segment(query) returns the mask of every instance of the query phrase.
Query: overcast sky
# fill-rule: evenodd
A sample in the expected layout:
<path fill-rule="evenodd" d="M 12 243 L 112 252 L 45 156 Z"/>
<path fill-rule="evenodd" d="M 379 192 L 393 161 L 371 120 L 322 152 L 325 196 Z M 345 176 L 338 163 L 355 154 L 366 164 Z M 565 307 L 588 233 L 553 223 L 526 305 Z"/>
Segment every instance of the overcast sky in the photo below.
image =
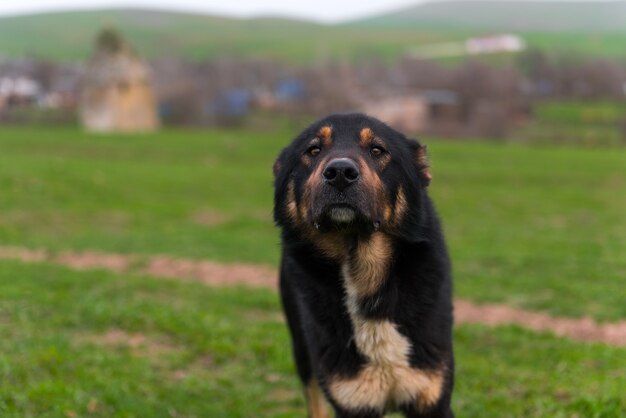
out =
<path fill-rule="evenodd" d="M 18 14 L 56 10 L 90 9 L 99 8 L 126 7 L 143 7 L 191 11 L 197 11 L 243 17 L 248 17 L 258 15 L 274 15 L 305 18 L 329 22 L 334 22 L 373 14 L 383 11 L 391 10 L 425 1 L 423 0 L 315 0 L 311 1 L 301 0 L 132 0 L 0 0 L 0 15 Z M 593 1 L 605 1 L 603 0 L 589 0 Z"/>
<path fill-rule="evenodd" d="M 423 0 L 317 0 L 309 1 L 285 0 L 117 0 L 0 0 L 0 15 L 56 10 L 106 8 L 117 7 L 143 7 L 204 12 L 245 17 L 260 15 L 275 15 L 308 18 L 325 21 L 337 21 L 353 17 L 371 14 L 421 2 Z"/>

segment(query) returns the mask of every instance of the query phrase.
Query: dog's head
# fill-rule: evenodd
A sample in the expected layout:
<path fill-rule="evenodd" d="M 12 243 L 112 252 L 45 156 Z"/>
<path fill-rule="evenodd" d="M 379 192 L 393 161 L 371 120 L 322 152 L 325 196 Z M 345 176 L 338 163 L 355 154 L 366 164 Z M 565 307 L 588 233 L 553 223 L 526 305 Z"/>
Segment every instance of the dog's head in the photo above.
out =
<path fill-rule="evenodd" d="M 341 236 L 351 236 L 368 235 L 378 231 L 415 240 L 426 198 L 425 189 L 431 179 L 426 160 L 425 147 L 410 139 L 376 119 L 362 114 L 335 114 L 327 117 L 313 124 L 294 139 L 292 143 L 282 151 L 274 166 L 275 184 L 275 199 L 274 218 L 279 225 L 300 234 L 304 238 L 313 241 L 324 235 Z"/>

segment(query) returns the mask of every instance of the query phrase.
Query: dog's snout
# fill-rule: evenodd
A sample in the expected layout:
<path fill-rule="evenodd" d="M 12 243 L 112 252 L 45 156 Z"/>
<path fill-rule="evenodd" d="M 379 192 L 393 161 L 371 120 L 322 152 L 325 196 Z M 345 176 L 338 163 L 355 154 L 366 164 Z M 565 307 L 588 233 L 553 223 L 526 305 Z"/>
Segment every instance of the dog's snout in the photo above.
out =
<path fill-rule="evenodd" d="M 360 172 L 358 167 L 354 161 L 348 158 L 338 158 L 330 161 L 322 173 L 324 179 L 326 183 L 340 190 L 343 190 L 358 180 L 360 176 Z"/>

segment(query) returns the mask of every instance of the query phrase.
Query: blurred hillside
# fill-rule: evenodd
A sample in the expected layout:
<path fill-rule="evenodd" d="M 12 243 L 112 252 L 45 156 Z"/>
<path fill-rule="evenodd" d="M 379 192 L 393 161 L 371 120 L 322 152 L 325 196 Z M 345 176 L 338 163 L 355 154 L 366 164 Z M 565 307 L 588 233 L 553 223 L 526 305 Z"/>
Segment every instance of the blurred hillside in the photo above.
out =
<path fill-rule="evenodd" d="M 450 38 L 450 34 L 429 34 L 383 29 L 372 31 L 367 28 L 358 28 L 338 26 L 326 26 L 310 22 L 273 18 L 259 18 L 247 20 L 196 14 L 148 10 L 128 9 L 53 13 L 0 18 L 0 55 L 15 57 L 30 55 L 53 59 L 73 60 L 82 59 L 89 54 L 95 29 L 104 26 L 113 26 L 119 29 L 139 51 L 144 57 L 179 56 L 199 60 L 203 60 L 225 55 L 232 56 L 238 55 L 272 57 L 297 62 L 311 62 L 323 57 L 355 57 L 372 54 L 392 58 L 401 54 L 409 47 L 419 43 L 443 41 Z"/>
<path fill-rule="evenodd" d="M 456 2 L 427 3 L 391 13 L 336 25 L 325 25 L 312 22 L 274 18 L 239 19 L 197 14 L 151 10 L 131 9 L 48 13 L 0 18 L 0 57 L 38 56 L 42 58 L 68 60 L 84 59 L 89 53 L 95 27 L 112 26 L 119 28 L 137 48 L 145 57 L 177 56 L 201 60 L 227 55 L 265 56 L 307 64 L 320 59 L 377 57 L 387 60 L 394 60 L 417 47 L 451 41 L 462 41 L 471 36 L 503 31 L 515 32 L 523 37 L 529 47 L 539 47 L 556 52 L 619 57 L 626 56 L 623 46 L 626 41 L 626 2 Z"/>
<path fill-rule="evenodd" d="M 626 1 L 606 1 L 602 2 L 578 1 L 476 1 L 448 1 L 430 2 L 402 9 L 394 12 L 360 20 L 355 23 L 372 26 L 389 27 L 415 27 L 440 29 L 445 27 L 457 29 L 534 32 L 582 32 L 595 33 L 626 32 Z"/>

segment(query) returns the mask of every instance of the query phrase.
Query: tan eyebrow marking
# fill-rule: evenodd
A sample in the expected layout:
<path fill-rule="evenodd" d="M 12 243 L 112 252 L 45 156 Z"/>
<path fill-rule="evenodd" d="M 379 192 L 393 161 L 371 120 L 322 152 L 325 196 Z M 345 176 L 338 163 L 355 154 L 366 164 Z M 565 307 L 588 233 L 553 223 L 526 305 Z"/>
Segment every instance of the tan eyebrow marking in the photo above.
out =
<path fill-rule="evenodd" d="M 360 142 L 362 146 L 366 146 L 369 145 L 373 141 L 375 136 L 372 130 L 368 127 L 361 129 L 360 136 Z"/>
<path fill-rule="evenodd" d="M 332 144 L 332 127 L 330 126 L 325 126 L 321 128 L 320 129 L 318 133 L 319 138 L 323 141 L 324 145 L 328 146 Z"/>

